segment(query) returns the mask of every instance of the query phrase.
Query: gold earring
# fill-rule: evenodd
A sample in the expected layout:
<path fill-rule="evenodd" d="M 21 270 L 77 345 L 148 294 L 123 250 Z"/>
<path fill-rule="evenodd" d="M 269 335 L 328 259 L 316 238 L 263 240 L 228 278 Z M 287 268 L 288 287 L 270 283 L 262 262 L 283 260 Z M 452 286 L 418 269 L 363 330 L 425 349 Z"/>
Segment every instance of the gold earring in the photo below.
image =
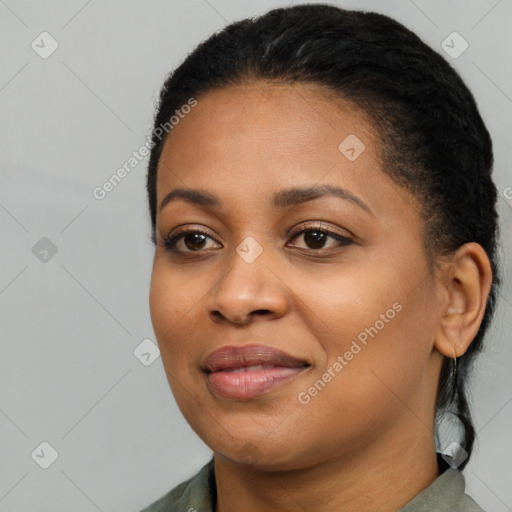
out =
<path fill-rule="evenodd" d="M 457 376 L 457 359 L 454 355 L 453 360 L 453 377 L 455 382 L 456 382 Z"/>

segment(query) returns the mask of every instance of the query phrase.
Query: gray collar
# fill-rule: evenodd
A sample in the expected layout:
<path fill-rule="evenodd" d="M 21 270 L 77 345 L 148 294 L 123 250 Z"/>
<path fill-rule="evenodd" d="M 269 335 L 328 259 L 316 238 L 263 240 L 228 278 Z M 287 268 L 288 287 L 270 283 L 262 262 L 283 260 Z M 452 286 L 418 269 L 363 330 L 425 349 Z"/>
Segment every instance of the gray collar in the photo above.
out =
<path fill-rule="evenodd" d="M 484 512 L 472 498 L 465 494 L 465 479 L 461 472 L 446 465 L 439 464 L 442 472 L 432 484 L 417 495 L 397 512 Z M 195 476 L 183 482 L 141 512 L 166 512 L 172 510 L 178 512 L 213 512 L 216 499 L 216 487 L 214 469 L 214 459 L 212 458 Z"/>

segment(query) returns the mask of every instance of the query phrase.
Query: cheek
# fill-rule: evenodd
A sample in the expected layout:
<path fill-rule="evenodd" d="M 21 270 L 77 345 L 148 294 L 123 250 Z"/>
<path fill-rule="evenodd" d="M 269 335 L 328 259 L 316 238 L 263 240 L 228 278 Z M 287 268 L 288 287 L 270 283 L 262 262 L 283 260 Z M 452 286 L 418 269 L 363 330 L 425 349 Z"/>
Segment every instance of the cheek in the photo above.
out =
<path fill-rule="evenodd" d="M 315 277 L 304 273 L 301 279 L 302 299 L 308 306 L 309 326 L 322 347 L 325 356 L 321 358 L 326 367 L 318 370 L 323 372 L 342 356 L 343 374 L 353 383 L 361 380 L 361 388 L 372 387 L 376 379 L 370 370 L 381 371 L 385 379 L 405 385 L 407 380 L 417 378 L 428 361 L 432 343 L 434 320 L 432 316 L 432 290 L 428 285 L 429 280 L 423 281 L 426 270 L 421 264 L 421 259 L 391 257 L 383 264 L 381 255 L 380 265 L 377 261 L 359 267 L 355 264 Z M 422 285 L 413 285 L 422 281 Z"/>
<path fill-rule="evenodd" d="M 194 344 L 186 341 L 194 339 L 192 329 L 194 322 L 189 322 L 194 309 L 203 294 L 192 292 L 190 281 L 186 282 L 176 273 L 171 272 L 166 266 L 155 263 L 150 284 L 149 299 L 150 314 L 163 365 L 170 388 L 183 415 L 188 421 L 195 406 L 191 398 L 193 396 L 196 383 L 192 379 L 193 368 L 195 359 Z"/>
<path fill-rule="evenodd" d="M 389 272 L 379 274 L 378 268 L 359 267 L 353 266 L 349 268 L 332 269 L 324 275 L 302 273 L 301 279 L 301 299 L 308 307 L 310 311 L 310 317 L 315 321 L 318 338 L 334 348 L 339 347 L 341 351 L 349 340 L 358 338 L 363 341 L 371 336 L 365 329 L 370 328 L 377 322 L 377 331 L 388 330 L 388 325 L 399 314 L 396 309 L 400 309 L 400 295 L 397 284 L 391 285 L 389 278 Z"/>
<path fill-rule="evenodd" d="M 153 327 L 164 361 L 166 360 L 166 353 L 170 351 L 174 354 L 178 351 L 184 351 L 189 344 L 178 342 L 188 335 L 184 331 L 187 325 L 186 317 L 193 313 L 194 306 L 201 297 L 201 293 L 194 293 L 190 280 L 186 282 L 176 273 L 172 272 L 163 265 L 155 262 L 150 285 L 149 298 L 150 315 Z"/>
<path fill-rule="evenodd" d="M 372 422 L 379 416 L 389 419 L 403 411 L 405 404 L 416 404 L 415 400 L 424 385 L 429 366 L 433 333 L 432 321 L 423 307 L 425 297 L 421 297 L 421 292 L 414 297 L 381 291 L 386 300 L 366 304 L 366 309 L 357 307 L 350 311 L 350 304 L 345 305 L 344 314 L 334 317 L 338 323 L 331 328 L 344 335 L 334 336 L 325 342 L 324 347 L 327 353 L 328 363 L 320 372 L 325 372 L 337 362 L 341 364 L 341 369 L 333 380 L 337 382 L 324 391 L 326 401 L 357 412 L 360 420 Z"/>

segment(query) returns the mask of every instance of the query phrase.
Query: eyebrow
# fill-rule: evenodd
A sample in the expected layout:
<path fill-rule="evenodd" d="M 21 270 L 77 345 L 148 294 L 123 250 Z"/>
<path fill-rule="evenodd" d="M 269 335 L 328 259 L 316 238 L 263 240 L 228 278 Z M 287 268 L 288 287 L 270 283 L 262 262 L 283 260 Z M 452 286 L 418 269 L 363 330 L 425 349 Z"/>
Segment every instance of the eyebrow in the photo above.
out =
<path fill-rule="evenodd" d="M 358 206 L 374 217 L 375 216 L 370 207 L 359 198 L 346 189 L 327 185 L 291 188 L 279 191 L 274 195 L 272 204 L 274 208 L 279 209 L 290 208 L 315 199 L 327 196 L 332 196 L 349 201 Z M 198 189 L 193 189 L 177 188 L 168 193 L 162 200 L 159 207 L 159 212 L 172 201 L 181 200 L 200 206 L 218 208 L 222 207 L 222 201 L 216 196 L 206 191 Z"/>

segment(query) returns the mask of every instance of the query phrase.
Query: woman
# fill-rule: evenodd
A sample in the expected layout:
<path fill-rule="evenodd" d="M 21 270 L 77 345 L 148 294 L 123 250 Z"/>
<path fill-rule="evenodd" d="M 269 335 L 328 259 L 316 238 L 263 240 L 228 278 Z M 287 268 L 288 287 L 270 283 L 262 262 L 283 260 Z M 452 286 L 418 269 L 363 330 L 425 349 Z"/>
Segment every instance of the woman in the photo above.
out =
<path fill-rule="evenodd" d="M 147 183 L 155 252 L 150 293 L 151 316 L 167 377 L 178 406 L 192 428 L 213 451 L 213 458 L 197 475 L 168 492 L 143 512 L 170 510 L 208 512 L 326 510 L 369 511 L 482 511 L 466 493 L 462 470 L 471 456 L 475 433 L 465 392 L 471 362 L 480 349 L 494 309 L 498 286 L 496 189 L 492 179 L 492 143 L 472 95 L 453 68 L 409 30 L 387 16 L 317 4 L 275 9 L 258 18 L 233 23 L 198 46 L 165 81 L 155 119 Z M 448 414 L 458 418 L 462 435 L 438 436 L 440 421 Z"/>

